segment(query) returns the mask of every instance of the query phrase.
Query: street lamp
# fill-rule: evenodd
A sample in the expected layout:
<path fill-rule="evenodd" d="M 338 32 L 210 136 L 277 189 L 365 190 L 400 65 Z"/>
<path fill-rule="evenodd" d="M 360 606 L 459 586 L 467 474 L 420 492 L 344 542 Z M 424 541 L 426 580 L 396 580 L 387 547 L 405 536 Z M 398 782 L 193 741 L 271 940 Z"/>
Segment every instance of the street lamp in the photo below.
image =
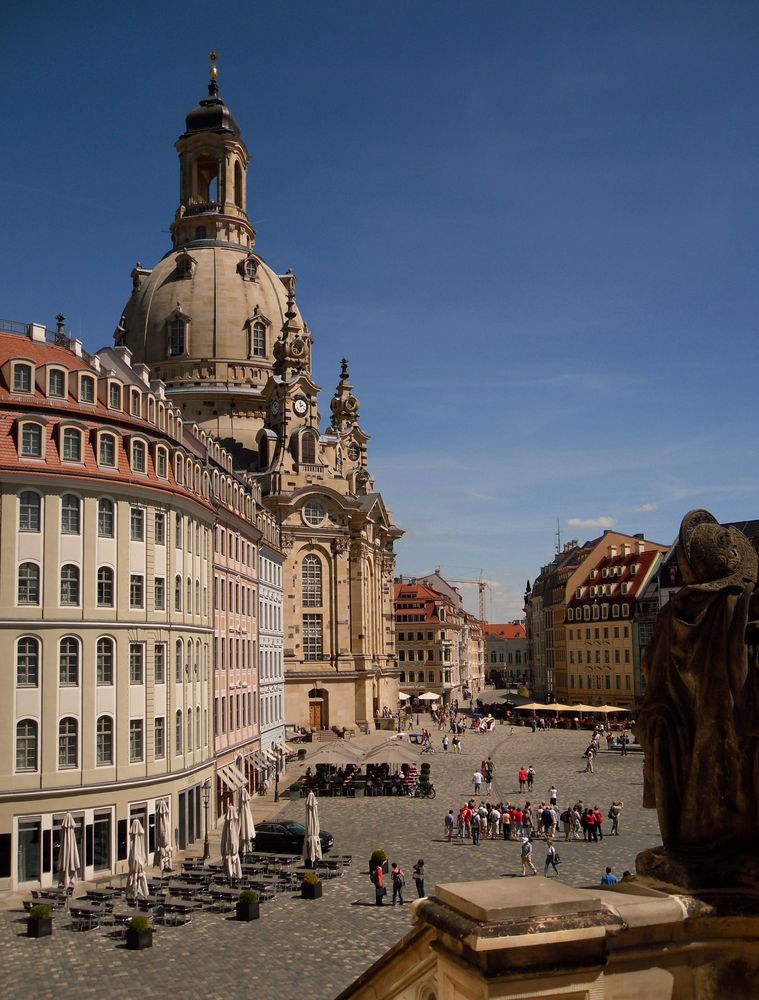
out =
<path fill-rule="evenodd" d="M 205 863 L 210 857 L 210 852 L 208 832 L 208 812 L 210 800 L 210 794 L 211 786 L 210 779 L 206 778 L 201 787 L 202 799 L 204 808 L 205 824 L 204 850 L 202 859 Z"/>
<path fill-rule="evenodd" d="M 275 786 L 274 801 L 277 802 L 279 801 L 279 776 L 280 778 L 279 764 L 280 760 L 279 755 L 277 752 L 275 762 Z"/>

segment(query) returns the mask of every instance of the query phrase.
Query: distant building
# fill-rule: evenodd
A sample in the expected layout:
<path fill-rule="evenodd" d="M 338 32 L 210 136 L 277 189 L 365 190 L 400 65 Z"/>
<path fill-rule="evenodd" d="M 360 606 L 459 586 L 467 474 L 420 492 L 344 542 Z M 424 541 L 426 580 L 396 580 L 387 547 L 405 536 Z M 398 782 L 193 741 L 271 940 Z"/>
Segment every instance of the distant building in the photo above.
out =
<path fill-rule="evenodd" d="M 486 639 L 486 677 L 496 687 L 531 686 L 528 644 L 525 624 L 520 621 L 501 624 L 484 624 L 483 628 Z"/>
<path fill-rule="evenodd" d="M 612 703 L 631 709 L 635 703 L 635 625 L 638 597 L 662 560 L 666 547 L 636 539 L 631 543 L 609 544 L 603 557 L 580 579 L 566 606 L 566 630 L 568 688 L 557 692 L 561 701 L 597 704 Z"/>

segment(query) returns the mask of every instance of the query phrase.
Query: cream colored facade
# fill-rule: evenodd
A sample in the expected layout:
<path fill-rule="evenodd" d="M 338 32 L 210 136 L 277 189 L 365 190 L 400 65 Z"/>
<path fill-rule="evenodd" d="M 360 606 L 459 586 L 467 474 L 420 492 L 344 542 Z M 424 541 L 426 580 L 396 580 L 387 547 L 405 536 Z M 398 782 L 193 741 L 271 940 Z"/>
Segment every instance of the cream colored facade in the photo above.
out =
<path fill-rule="evenodd" d="M 0 332 L 0 437 L 3 447 L 0 475 L 0 619 L 4 656 L 11 669 L 9 687 L 0 707 L 0 865 L 0 886 L 55 883 L 61 822 L 65 812 L 72 812 L 80 842 L 81 878 L 125 869 L 129 822 L 139 816 L 151 839 L 157 801 L 168 801 L 175 845 L 184 846 L 201 836 L 200 785 L 212 775 L 210 566 L 214 511 L 200 466 L 190 451 L 179 411 L 166 401 L 161 385 L 149 382 L 144 371 L 127 376 L 96 356 L 88 364 L 76 343 L 73 350 L 47 343 L 44 328 L 31 326 L 26 338 Z"/>
<path fill-rule="evenodd" d="M 359 406 L 344 362 L 332 402 L 330 427 L 320 431 L 319 390 L 311 375 L 312 336 L 295 303 L 295 276 L 275 273 L 258 253 L 246 206 L 248 154 L 236 123 L 222 100 L 213 76 L 207 98 L 187 116 L 186 129 L 176 144 L 180 163 L 179 205 L 172 228 L 173 247 L 154 268 L 134 267 L 133 292 L 114 337 L 167 386 L 167 394 L 199 428 L 217 435 L 234 455 L 235 468 L 256 476 L 279 528 L 286 557 L 283 569 L 285 712 L 288 723 L 317 728 L 368 724 L 379 704 L 398 699 L 392 611 L 393 545 L 401 535 L 370 478 L 366 435 L 359 423 Z"/>

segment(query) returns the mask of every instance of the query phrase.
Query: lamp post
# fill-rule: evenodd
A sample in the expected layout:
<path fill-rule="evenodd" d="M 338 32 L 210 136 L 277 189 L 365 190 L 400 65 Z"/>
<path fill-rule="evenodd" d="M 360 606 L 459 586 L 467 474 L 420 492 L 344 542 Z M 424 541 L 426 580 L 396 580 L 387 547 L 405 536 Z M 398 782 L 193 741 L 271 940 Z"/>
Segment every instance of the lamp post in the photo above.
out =
<path fill-rule="evenodd" d="M 277 753 L 275 763 L 275 786 L 274 801 L 277 802 L 279 801 L 279 779 L 280 775 L 279 764 L 280 762 L 279 753 Z"/>
<path fill-rule="evenodd" d="M 210 779 L 206 778 L 201 787 L 202 799 L 204 808 L 205 826 L 204 846 L 203 857 L 204 862 L 208 860 L 210 856 L 210 852 L 208 832 L 208 812 L 210 800 L 210 794 L 211 786 Z"/>

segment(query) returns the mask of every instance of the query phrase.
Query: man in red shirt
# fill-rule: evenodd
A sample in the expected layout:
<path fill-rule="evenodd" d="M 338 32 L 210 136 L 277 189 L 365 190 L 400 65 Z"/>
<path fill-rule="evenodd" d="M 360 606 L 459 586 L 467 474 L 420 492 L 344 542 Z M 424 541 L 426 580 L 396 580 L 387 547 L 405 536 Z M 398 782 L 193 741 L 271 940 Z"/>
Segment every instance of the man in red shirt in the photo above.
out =
<path fill-rule="evenodd" d="M 470 808 L 467 803 L 462 809 L 462 813 L 464 820 L 464 834 L 466 838 L 471 838 L 471 820 L 472 814 Z"/>
<path fill-rule="evenodd" d="M 597 804 L 594 808 L 594 815 L 596 823 L 596 829 L 600 840 L 603 840 L 602 823 L 604 818 L 602 812 Z"/>
<path fill-rule="evenodd" d="M 514 815 L 513 824 L 515 828 L 517 838 L 521 837 L 523 832 L 523 812 L 518 806 L 514 811 Z"/>
<path fill-rule="evenodd" d="M 519 784 L 519 788 L 520 792 L 524 792 L 525 790 L 527 778 L 527 772 L 525 768 L 521 767 L 518 773 Z"/>

